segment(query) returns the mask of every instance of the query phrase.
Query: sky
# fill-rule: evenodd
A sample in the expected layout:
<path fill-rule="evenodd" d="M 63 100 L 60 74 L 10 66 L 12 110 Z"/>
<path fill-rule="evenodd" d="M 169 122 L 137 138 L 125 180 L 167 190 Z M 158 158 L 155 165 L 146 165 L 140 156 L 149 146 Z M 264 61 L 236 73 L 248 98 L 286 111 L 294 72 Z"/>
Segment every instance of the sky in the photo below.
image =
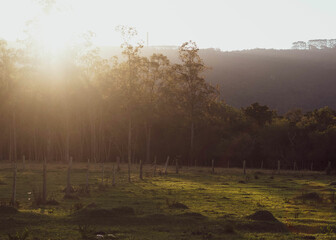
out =
<path fill-rule="evenodd" d="M 138 37 L 146 43 L 146 35 L 148 31 L 149 45 L 181 45 L 184 41 L 194 40 L 200 48 L 219 48 L 223 50 L 237 50 L 259 48 L 266 48 L 285 49 L 291 47 L 292 42 L 300 40 L 307 41 L 311 39 L 327 39 L 336 38 L 336 0 L 330 0 L 206 0 L 171 0 L 167 1 L 157 0 L 49 0 L 46 1 L 55 1 L 54 8 L 49 13 L 48 18 L 40 5 L 43 0 L 0 0 L 0 38 L 10 41 L 14 41 L 25 38 L 24 32 L 27 28 L 27 21 L 38 18 L 43 24 L 33 33 L 36 38 L 42 38 L 47 42 L 52 38 L 58 40 L 59 44 L 66 41 L 70 41 L 72 35 L 90 31 L 94 32 L 95 36 L 93 40 L 96 45 L 105 45 L 118 46 L 122 41 L 119 33 L 114 30 L 117 25 L 125 25 L 135 27 L 138 32 Z"/>

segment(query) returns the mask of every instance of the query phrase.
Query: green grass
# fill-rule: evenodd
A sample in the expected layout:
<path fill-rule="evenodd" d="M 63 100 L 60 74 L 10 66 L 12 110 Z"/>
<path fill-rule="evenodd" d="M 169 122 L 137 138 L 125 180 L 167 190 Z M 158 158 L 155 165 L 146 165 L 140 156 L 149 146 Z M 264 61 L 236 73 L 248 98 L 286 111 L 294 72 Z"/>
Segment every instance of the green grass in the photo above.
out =
<path fill-rule="evenodd" d="M 27 168 L 23 171 L 19 168 L 17 176 L 17 199 L 20 204 L 18 213 L 5 214 L 0 212 L 0 239 L 7 239 L 7 233 L 22 232 L 26 228 L 30 231 L 30 239 L 82 239 L 78 227 L 85 226 L 98 232 L 112 233 L 118 239 L 185 239 L 308 239 L 312 237 L 319 239 L 336 239 L 336 203 L 333 203 L 332 192 L 336 190 L 336 186 L 330 186 L 329 183 L 335 180 L 335 176 L 329 176 L 316 172 L 283 172 L 276 174 L 271 171 L 248 170 L 247 176 L 242 175 L 242 169 L 216 169 L 216 174 L 210 175 L 211 168 L 182 168 L 178 174 L 171 168 L 168 175 L 153 177 L 151 166 L 144 166 L 144 181 L 139 180 L 137 166 L 133 166 L 131 184 L 127 180 L 127 165 L 122 165 L 116 177 L 116 187 L 111 184 L 112 165 L 105 163 L 105 174 L 104 187 L 102 187 L 102 176 L 100 164 L 90 165 L 90 195 L 74 193 L 79 199 L 64 199 L 64 190 L 66 182 L 67 166 L 60 164 L 48 164 L 47 186 L 48 184 L 48 197 L 56 200 L 61 204 L 46 206 L 34 206 L 34 196 L 28 192 L 39 192 L 42 187 L 42 164 L 26 164 Z M 9 164 L 0 164 L 0 202 L 9 202 L 11 194 L 12 172 Z M 245 218 L 259 210 L 269 210 L 279 221 L 285 225 L 288 231 L 279 230 L 277 223 L 255 221 Z M 85 184 L 86 173 L 85 164 L 74 164 L 71 177 L 72 186 L 77 189 Z M 310 199 L 306 193 L 318 193 L 318 199 Z M 175 207 L 174 203 L 184 204 L 188 209 Z M 95 206 L 89 208 L 90 204 Z"/>

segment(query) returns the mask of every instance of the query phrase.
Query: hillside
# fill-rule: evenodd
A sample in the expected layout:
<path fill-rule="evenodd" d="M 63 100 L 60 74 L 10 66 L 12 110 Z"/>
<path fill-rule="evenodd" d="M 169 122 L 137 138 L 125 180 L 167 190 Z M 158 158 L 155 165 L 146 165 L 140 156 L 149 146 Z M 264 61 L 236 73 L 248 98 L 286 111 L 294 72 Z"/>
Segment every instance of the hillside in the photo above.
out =
<path fill-rule="evenodd" d="M 265 104 L 276 110 L 280 113 L 284 113 L 293 108 L 300 108 L 307 111 L 326 106 L 336 109 L 336 101 L 333 99 L 336 94 L 336 48 L 331 49 L 299 50 L 273 50 L 261 49 L 226 52 L 214 49 L 204 49 L 200 50 L 200 54 L 207 66 L 211 68 L 205 74 L 207 80 L 214 84 L 218 84 L 220 88 L 222 98 L 230 105 L 237 107 L 244 107 L 249 105 L 254 102 Z M 168 47 L 148 47 L 143 49 L 143 53 L 146 57 L 154 52 L 160 52 L 166 55 L 173 61 L 177 61 L 178 54 L 177 48 L 166 46 Z M 104 57 L 120 54 L 120 49 L 115 47 L 103 47 L 101 50 Z"/>

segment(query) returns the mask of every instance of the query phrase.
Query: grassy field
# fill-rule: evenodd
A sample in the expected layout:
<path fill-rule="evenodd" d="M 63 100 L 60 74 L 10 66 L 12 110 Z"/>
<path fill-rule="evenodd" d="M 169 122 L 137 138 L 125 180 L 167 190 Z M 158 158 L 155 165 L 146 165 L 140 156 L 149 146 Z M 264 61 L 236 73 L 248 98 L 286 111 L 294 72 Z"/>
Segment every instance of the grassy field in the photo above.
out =
<path fill-rule="evenodd" d="M 154 176 L 151 166 L 144 166 L 144 180 L 139 179 L 138 166 L 133 166 L 132 184 L 127 182 L 127 165 L 121 165 L 121 171 L 116 174 L 116 187 L 111 184 L 112 165 L 105 164 L 104 184 L 102 184 L 102 173 L 100 164 L 90 165 L 90 194 L 83 192 L 86 176 L 85 164 L 74 164 L 70 181 L 75 191 L 72 195 L 72 199 L 64 199 L 64 191 L 68 166 L 60 164 L 48 164 L 47 184 L 48 188 L 48 198 L 59 203 L 58 205 L 36 205 L 36 200 L 42 187 L 42 164 L 26 164 L 26 170 L 22 171 L 22 166 L 18 165 L 17 184 L 17 199 L 20 205 L 17 213 L 6 207 L 0 206 L 0 239 L 8 239 L 7 234 L 21 233 L 27 228 L 29 232 L 29 239 L 87 239 L 98 234 L 105 235 L 104 239 L 163 239 L 178 239 L 182 240 L 195 239 L 336 239 L 336 205 L 333 194 L 336 189 L 336 185 L 331 184 L 336 180 L 335 176 L 327 176 L 323 173 L 315 172 L 283 172 L 279 174 L 266 170 L 248 170 L 245 177 L 240 169 L 217 169 L 214 175 L 210 174 L 210 168 L 181 168 L 179 174 L 175 174 L 175 168 L 169 169 L 168 176 Z M 1 163 L 0 168 L 0 200 L 3 204 L 11 199 L 12 171 L 9 164 Z M 264 212 L 254 213 L 265 210 L 273 214 L 274 220 Z"/>

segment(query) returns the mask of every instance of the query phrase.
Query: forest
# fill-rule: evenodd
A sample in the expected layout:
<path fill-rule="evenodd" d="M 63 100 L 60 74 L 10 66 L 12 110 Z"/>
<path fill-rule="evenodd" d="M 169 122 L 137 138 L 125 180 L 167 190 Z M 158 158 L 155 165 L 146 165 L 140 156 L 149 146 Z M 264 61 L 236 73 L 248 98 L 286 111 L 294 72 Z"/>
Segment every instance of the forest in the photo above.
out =
<path fill-rule="evenodd" d="M 147 49 L 141 44 L 133 43 L 131 38 L 137 34 L 134 28 L 118 27 L 124 42 L 121 47 L 122 55 L 105 58 L 90 41 L 91 34 L 85 34 L 83 44 L 70 48 L 56 58 L 50 58 L 50 53 L 39 52 L 38 47 L 28 41 L 24 42 L 21 48 L 10 48 L 3 39 L 0 43 L 0 130 L 0 160 L 20 161 L 23 157 L 29 161 L 68 162 L 71 156 L 75 162 L 114 162 L 118 158 L 125 163 L 137 163 L 141 161 L 150 164 L 156 161 L 163 164 L 168 156 L 186 166 L 210 166 L 212 160 L 220 167 L 240 167 L 246 160 L 246 167 L 277 169 L 277 162 L 280 158 L 283 169 L 301 169 L 324 170 L 335 166 L 336 152 L 336 112 L 327 106 L 309 111 L 293 108 L 281 114 L 264 103 L 252 102 L 247 106 L 239 108 L 228 104 L 220 82 L 215 83 L 206 79 L 212 67 L 205 64 L 201 56 L 201 51 L 194 42 L 190 41 L 183 44 L 178 48 L 178 60 L 171 61 L 167 56 L 156 52 L 147 57 L 141 53 Z M 230 91 L 233 95 L 243 94 Z M 315 49 L 306 51 L 325 51 Z"/>

